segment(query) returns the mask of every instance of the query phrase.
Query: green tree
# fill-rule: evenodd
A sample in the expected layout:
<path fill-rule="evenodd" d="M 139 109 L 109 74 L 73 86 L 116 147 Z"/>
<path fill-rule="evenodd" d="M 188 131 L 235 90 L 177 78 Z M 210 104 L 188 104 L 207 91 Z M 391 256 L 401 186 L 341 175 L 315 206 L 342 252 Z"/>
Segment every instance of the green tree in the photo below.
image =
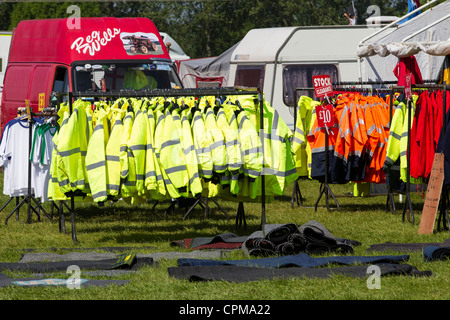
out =
<path fill-rule="evenodd" d="M 194 58 L 219 55 L 242 39 L 248 31 L 254 28 L 330 25 L 345 25 L 349 23 L 343 15 L 352 0 L 237 0 L 155 1 L 150 0 L 142 1 L 106 1 L 98 0 L 98 2 L 89 1 L 77 3 L 67 2 L 0 2 L 0 30 L 12 30 L 21 20 L 30 19 L 53 18 L 62 18 L 71 16 L 66 12 L 69 5 L 74 4 L 79 6 L 83 17 L 101 16 L 122 17 L 146 17 L 152 19 L 159 31 L 167 32 L 181 45 L 188 55 Z M 368 16 L 367 9 L 371 4 L 379 7 L 381 15 L 401 16 L 407 13 L 408 8 L 407 0 L 355 0 L 354 4 L 357 12 L 357 24 L 366 24 L 365 20 Z"/>

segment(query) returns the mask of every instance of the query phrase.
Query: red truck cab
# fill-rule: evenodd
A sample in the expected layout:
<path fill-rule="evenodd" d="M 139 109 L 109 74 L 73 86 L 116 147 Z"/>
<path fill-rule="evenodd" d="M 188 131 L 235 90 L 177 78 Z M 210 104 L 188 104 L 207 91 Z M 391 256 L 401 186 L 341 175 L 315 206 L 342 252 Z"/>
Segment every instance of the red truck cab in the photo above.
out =
<path fill-rule="evenodd" d="M 17 116 L 18 109 L 29 105 L 35 113 L 49 105 L 52 92 L 118 92 L 126 90 L 138 91 L 143 90 L 181 88 L 182 85 L 165 45 L 155 25 L 148 18 L 118 18 L 105 17 L 101 18 L 80 18 L 79 28 L 74 28 L 69 19 L 22 20 L 13 32 L 0 109 L 1 113 L 0 122 L 2 132 L 6 123 Z"/>

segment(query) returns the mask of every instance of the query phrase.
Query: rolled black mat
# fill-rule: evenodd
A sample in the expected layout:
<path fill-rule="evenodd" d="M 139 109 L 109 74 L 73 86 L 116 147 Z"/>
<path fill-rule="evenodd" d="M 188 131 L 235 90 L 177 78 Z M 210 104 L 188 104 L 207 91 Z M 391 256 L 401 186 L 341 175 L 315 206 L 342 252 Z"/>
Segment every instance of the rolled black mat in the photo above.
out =
<path fill-rule="evenodd" d="M 424 260 L 429 262 L 430 261 L 445 260 L 450 258 L 450 246 L 446 247 L 434 246 L 428 246 L 423 249 Z"/>

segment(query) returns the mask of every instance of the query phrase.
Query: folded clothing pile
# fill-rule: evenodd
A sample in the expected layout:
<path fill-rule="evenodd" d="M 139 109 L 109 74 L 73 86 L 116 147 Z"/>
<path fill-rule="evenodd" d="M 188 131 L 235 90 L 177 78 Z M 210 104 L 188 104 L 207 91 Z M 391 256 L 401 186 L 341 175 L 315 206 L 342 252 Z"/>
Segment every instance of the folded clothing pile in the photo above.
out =
<path fill-rule="evenodd" d="M 305 252 L 311 254 L 321 254 L 327 252 L 353 253 L 353 247 L 362 244 L 358 241 L 336 237 L 325 227 L 318 221 L 312 220 L 300 226 L 292 223 L 286 224 L 268 224 L 264 226 L 264 230 L 252 233 L 242 245 L 242 249 L 247 255 L 252 256 L 285 255 L 290 255 Z"/>

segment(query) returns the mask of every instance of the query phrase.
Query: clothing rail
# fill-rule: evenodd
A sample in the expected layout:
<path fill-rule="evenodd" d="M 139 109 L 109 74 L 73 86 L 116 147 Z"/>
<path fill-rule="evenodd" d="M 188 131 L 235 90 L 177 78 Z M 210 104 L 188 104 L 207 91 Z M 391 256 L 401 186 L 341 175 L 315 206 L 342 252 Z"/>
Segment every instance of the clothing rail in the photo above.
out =
<path fill-rule="evenodd" d="M 140 98 L 163 97 L 182 97 L 195 96 L 193 97 L 210 96 L 245 95 L 257 95 L 260 112 L 260 127 L 261 133 L 260 135 L 263 158 L 264 160 L 264 143 L 263 138 L 264 122 L 261 120 L 264 119 L 263 97 L 263 93 L 259 88 L 243 87 L 221 87 L 223 88 L 189 89 L 161 89 L 138 91 L 104 92 L 69 92 L 65 93 L 59 92 L 54 93 L 59 102 L 62 96 L 68 96 L 69 110 L 70 114 L 73 112 L 73 98 Z M 261 225 L 263 228 L 266 223 L 265 186 L 265 181 L 264 174 L 261 174 Z M 75 218 L 74 197 L 72 194 L 70 208 L 66 206 L 69 209 L 72 221 L 72 239 L 74 243 L 78 243 L 75 225 Z M 245 215 L 243 207 L 243 203 L 239 203 L 239 206 L 236 217 L 236 225 L 240 227 L 243 221 L 246 228 Z M 203 201 L 196 201 L 194 205 L 199 204 L 201 205 Z"/>
<path fill-rule="evenodd" d="M 449 191 L 449 187 L 444 184 L 443 189 L 440 196 L 440 213 L 438 217 L 438 231 L 442 230 L 441 229 L 441 221 L 442 223 L 442 229 L 450 229 L 450 221 L 448 213 L 447 205 L 447 196 Z M 447 107 L 446 100 L 447 92 L 450 88 L 445 84 L 416 84 L 412 85 L 411 90 L 424 89 L 439 89 L 443 90 L 443 129 L 445 133 L 446 127 L 446 121 Z M 407 178 L 408 180 L 406 186 L 409 192 L 410 178 L 410 144 L 411 134 L 410 130 L 411 126 L 411 105 L 408 108 L 408 138 L 407 161 Z M 397 90 L 404 90 L 405 88 L 401 86 L 393 86 L 392 89 Z M 405 211 L 404 209 L 403 218 L 404 222 Z M 414 223 L 414 220 L 411 222 Z"/>
<path fill-rule="evenodd" d="M 23 205 L 27 204 L 27 217 L 26 222 L 31 223 L 32 210 L 36 215 L 40 221 L 40 211 L 44 212 L 44 213 L 51 222 L 52 218 L 43 207 L 40 201 L 37 200 L 32 193 L 31 189 L 31 174 L 32 172 L 30 156 L 31 154 L 33 131 L 34 117 L 49 116 L 56 116 L 58 115 L 54 112 L 47 111 L 39 113 L 33 113 L 30 107 L 25 108 L 20 108 L 17 110 L 22 109 L 26 112 L 26 114 L 28 125 L 28 145 L 27 188 L 27 193 L 19 203 L 20 196 L 14 197 L 10 197 L 6 203 L 0 208 L 0 213 L 14 198 L 16 201 L 16 206 L 8 215 L 5 220 L 5 225 L 7 225 L 9 218 L 16 212 L 16 219 L 20 218 L 19 217 L 19 210 Z M 34 200 L 35 206 L 31 205 Z M 53 204 L 52 207 L 53 210 Z"/>
<path fill-rule="evenodd" d="M 404 222 L 406 213 L 409 213 L 408 219 L 413 225 L 415 222 L 410 195 L 410 158 L 411 120 L 411 101 L 408 101 L 407 107 L 408 111 L 408 132 L 407 171 L 406 194 L 406 199 L 403 211 L 402 219 Z M 336 92 L 363 92 L 386 93 L 390 93 L 391 97 L 397 92 L 404 92 L 404 87 L 402 86 L 392 85 L 387 88 L 368 88 L 346 87 L 335 87 L 332 89 Z M 450 229 L 450 221 L 447 208 L 447 194 L 450 192 L 449 187 L 444 185 L 443 191 L 441 195 L 441 200 L 440 213 L 438 219 L 438 230 L 441 230 L 441 222 L 443 229 Z M 446 126 L 446 119 L 445 115 L 447 110 L 446 101 L 447 90 L 450 89 L 448 85 L 444 84 L 425 83 L 434 81 L 430 80 L 422 84 L 413 84 L 411 90 L 428 89 L 439 89 L 443 90 L 443 127 L 445 132 Z M 343 82 L 339 82 L 340 85 L 376 84 L 382 85 L 396 83 L 396 82 Z M 391 211 L 395 212 L 395 205 L 392 192 L 388 192 L 387 205 L 390 204 Z M 311 91 L 315 89 L 308 87 L 295 88 L 295 95 L 299 91 Z M 390 99 L 390 119 L 392 119 L 393 107 L 393 99 Z M 296 111 L 293 118 L 296 119 Z M 295 110 L 297 105 L 295 103 Z"/>

